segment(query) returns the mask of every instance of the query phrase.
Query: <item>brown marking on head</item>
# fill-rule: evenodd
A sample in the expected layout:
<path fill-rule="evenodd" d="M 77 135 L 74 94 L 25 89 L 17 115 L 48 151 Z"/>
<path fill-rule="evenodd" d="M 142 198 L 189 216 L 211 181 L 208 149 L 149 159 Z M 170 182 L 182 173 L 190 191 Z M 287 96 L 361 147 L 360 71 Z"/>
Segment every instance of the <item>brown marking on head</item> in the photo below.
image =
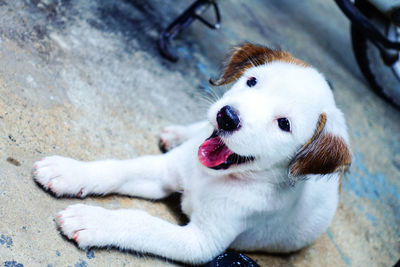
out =
<path fill-rule="evenodd" d="M 278 50 L 275 50 L 265 47 L 248 43 L 244 44 L 244 45 L 234 48 L 229 58 L 228 62 L 224 68 L 223 74 L 216 80 L 210 78 L 210 84 L 217 86 L 224 85 L 232 82 L 240 77 L 248 68 L 265 64 L 269 62 L 276 61 L 282 61 L 306 67 L 310 66 L 309 65 L 300 60 L 293 57 L 290 53 Z"/>
<path fill-rule="evenodd" d="M 352 159 L 351 153 L 346 143 L 343 138 L 323 131 L 326 121 L 326 113 L 321 113 L 316 130 L 313 136 L 300 150 L 289 165 L 289 174 L 292 176 L 297 176 L 309 174 L 327 174 L 339 171 L 343 172 L 350 166 Z"/>

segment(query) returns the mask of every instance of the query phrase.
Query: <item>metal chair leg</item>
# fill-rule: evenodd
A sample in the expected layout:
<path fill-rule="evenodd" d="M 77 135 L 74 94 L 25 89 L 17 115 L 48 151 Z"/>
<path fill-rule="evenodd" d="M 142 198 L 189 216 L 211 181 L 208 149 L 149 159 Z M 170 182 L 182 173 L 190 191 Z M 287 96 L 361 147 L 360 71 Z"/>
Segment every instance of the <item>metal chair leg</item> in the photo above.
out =
<path fill-rule="evenodd" d="M 197 0 L 188 8 L 176 19 L 163 31 L 158 42 L 159 48 L 162 55 L 166 58 L 174 62 L 176 62 L 179 58 L 176 51 L 172 45 L 172 41 L 175 37 L 192 23 L 196 19 L 198 19 L 207 26 L 213 29 L 218 29 L 220 26 L 220 15 L 216 0 Z M 212 24 L 200 16 L 211 4 L 214 8 L 216 17 L 216 23 Z"/>

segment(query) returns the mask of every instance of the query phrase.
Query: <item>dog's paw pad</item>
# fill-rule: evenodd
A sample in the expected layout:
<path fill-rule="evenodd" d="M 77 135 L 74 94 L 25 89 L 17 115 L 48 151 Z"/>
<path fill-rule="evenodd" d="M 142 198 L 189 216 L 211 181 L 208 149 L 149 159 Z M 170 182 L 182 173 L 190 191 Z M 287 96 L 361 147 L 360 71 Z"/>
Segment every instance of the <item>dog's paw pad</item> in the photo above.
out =
<path fill-rule="evenodd" d="M 68 158 L 57 156 L 51 156 L 43 159 L 34 163 L 33 168 L 33 179 L 37 182 L 44 188 L 51 191 L 57 196 L 66 195 L 74 195 L 80 197 L 87 195 L 84 189 L 80 184 L 82 180 L 81 179 L 80 170 L 81 166 L 78 161 Z"/>
<path fill-rule="evenodd" d="M 164 153 L 168 152 L 171 148 L 170 149 L 170 144 L 161 138 L 160 137 L 159 144 L 159 148 L 162 153 Z"/>
<path fill-rule="evenodd" d="M 75 241 L 80 248 L 84 248 L 94 246 L 100 246 L 104 235 L 107 234 L 107 230 L 102 228 L 105 227 L 104 223 L 107 218 L 107 210 L 100 207 L 98 207 L 80 204 L 72 205 L 61 211 L 56 216 L 56 221 L 62 234 L 68 238 Z"/>
<path fill-rule="evenodd" d="M 33 165 L 33 178 L 40 184 L 45 188 L 48 189 L 50 184 L 50 181 L 59 175 L 57 171 L 57 165 L 56 161 L 53 157 L 49 157 L 41 160 L 37 162 Z"/>
<path fill-rule="evenodd" d="M 166 152 L 183 143 L 187 138 L 187 137 L 184 133 L 184 126 L 175 125 L 173 126 L 169 126 L 165 128 L 164 129 L 161 134 L 159 144 L 160 150 L 165 153 Z"/>

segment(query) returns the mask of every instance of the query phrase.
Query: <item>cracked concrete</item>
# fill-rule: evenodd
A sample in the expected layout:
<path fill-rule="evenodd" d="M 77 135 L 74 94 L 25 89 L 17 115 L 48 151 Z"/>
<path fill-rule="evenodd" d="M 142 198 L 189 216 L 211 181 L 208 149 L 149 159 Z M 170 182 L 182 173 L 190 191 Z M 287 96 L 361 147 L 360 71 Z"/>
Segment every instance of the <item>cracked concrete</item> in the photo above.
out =
<path fill-rule="evenodd" d="M 173 222 L 178 222 L 169 205 L 163 202 L 151 202 L 134 198 L 111 196 L 105 198 L 69 199 L 56 199 L 39 188 L 31 179 L 31 165 L 42 156 L 57 154 L 85 160 L 134 157 L 138 155 L 160 153 L 157 146 L 158 136 L 163 126 L 175 123 L 187 123 L 202 119 L 209 101 L 214 97 L 207 83 L 208 78 L 217 74 L 222 59 L 231 46 L 247 41 L 280 47 L 318 68 L 334 84 L 337 103 L 346 115 L 355 159 L 350 171 L 344 179 L 339 209 L 329 230 L 310 247 L 289 255 L 248 254 L 264 266 L 392 266 L 400 257 L 400 157 L 400 113 L 373 94 L 360 73 L 352 54 L 347 21 L 332 1 L 278 1 L 220 1 L 222 28 L 218 31 L 211 31 L 196 21 L 175 41 L 181 58 L 175 65 L 160 57 L 155 44 L 158 34 L 189 4 L 183 1 L 167 2 L 159 0 L 118 1 L 0 0 L 0 135 L 0 262 L 6 266 L 111 266 L 173 266 L 179 264 L 151 256 L 109 249 L 80 250 L 60 235 L 55 227 L 54 214 L 67 205 L 80 202 L 91 203 L 111 208 L 126 207 L 140 208 Z"/>

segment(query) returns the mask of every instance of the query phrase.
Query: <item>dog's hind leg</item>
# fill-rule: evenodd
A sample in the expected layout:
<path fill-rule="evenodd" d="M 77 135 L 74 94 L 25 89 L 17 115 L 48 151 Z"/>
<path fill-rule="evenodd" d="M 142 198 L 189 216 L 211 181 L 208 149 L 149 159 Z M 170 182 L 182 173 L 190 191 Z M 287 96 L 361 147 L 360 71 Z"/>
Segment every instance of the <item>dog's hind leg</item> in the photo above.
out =
<path fill-rule="evenodd" d="M 161 134 L 160 139 L 159 145 L 162 152 L 166 152 L 172 149 L 181 144 L 210 124 L 206 121 L 201 121 L 199 122 L 188 125 L 171 125 L 164 128 Z"/>

